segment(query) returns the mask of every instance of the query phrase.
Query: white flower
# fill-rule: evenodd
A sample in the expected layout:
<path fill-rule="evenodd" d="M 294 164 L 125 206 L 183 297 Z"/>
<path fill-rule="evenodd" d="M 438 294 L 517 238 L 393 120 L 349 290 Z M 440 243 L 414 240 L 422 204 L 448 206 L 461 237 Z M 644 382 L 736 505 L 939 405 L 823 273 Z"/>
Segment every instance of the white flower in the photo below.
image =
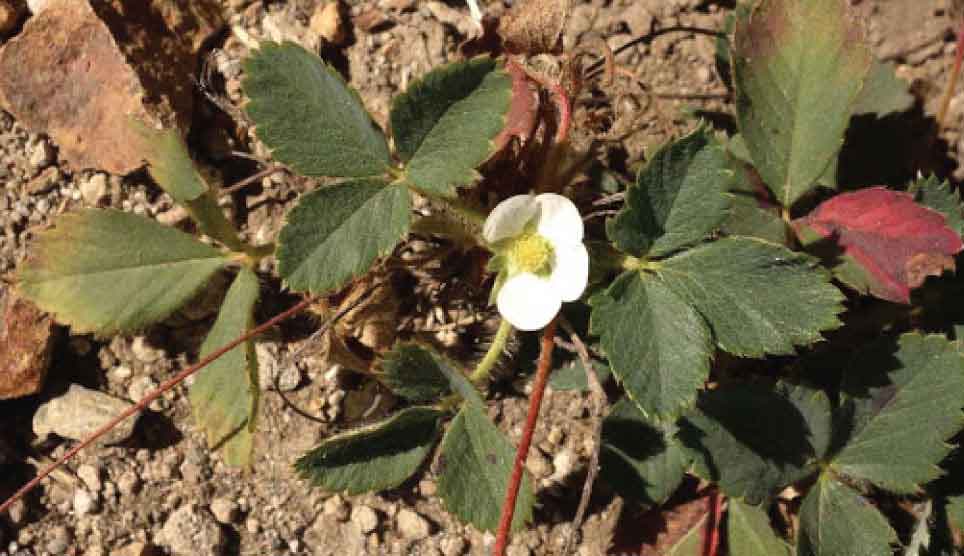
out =
<path fill-rule="evenodd" d="M 584 232 L 582 219 L 575 205 L 566 197 L 549 193 L 537 195 L 521 195 L 512 197 L 499 204 L 488 216 L 483 228 L 483 237 L 495 253 L 494 266 L 500 271 L 496 304 L 503 318 L 519 330 L 537 330 L 547 325 L 559 311 L 562 302 L 574 301 L 582 295 L 588 281 L 589 261 L 588 253 L 582 241 Z"/>

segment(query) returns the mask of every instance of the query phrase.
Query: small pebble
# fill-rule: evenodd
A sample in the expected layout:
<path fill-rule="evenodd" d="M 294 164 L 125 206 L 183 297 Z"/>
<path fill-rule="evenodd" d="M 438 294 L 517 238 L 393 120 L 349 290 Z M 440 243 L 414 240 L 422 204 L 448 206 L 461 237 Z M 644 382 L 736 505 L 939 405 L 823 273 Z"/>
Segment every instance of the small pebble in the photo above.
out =
<path fill-rule="evenodd" d="M 50 538 L 47 543 L 46 548 L 49 553 L 56 555 L 65 554 L 70 546 L 72 540 L 72 536 L 69 530 L 64 526 L 54 526 L 50 532 Z"/>
<path fill-rule="evenodd" d="M 215 556 L 222 554 L 225 548 L 226 538 L 221 528 L 209 513 L 201 510 L 195 504 L 186 504 L 175 511 L 169 516 L 157 538 L 159 543 L 168 547 L 174 556 L 194 556 L 200 554 Z"/>
<path fill-rule="evenodd" d="M 84 464 L 78 467 L 77 474 L 78 476 L 92 493 L 100 493 L 102 486 L 100 471 L 95 467 L 88 464 Z"/>
<path fill-rule="evenodd" d="M 331 517 L 339 521 L 344 521 L 348 519 L 349 513 L 348 507 L 340 495 L 334 495 L 326 500 L 323 507 L 323 513 L 327 516 Z"/>
<path fill-rule="evenodd" d="M 0 0 L 0 35 L 4 35 L 11 31 L 16 25 L 18 17 L 17 11 L 11 3 L 7 0 Z"/>
<path fill-rule="evenodd" d="M 29 164 L 36 172 L 45 168 L 54 162 L 55 158 L 55 153 L 50 141 L 44 138 L 40 138 L 35 144 L 30 154 Z"/>
<path fill-rule="evenodd" d="M 239 506 L 233 501 L 226 498 L 215 498 L 210 505 L 210 509 L 216 520 L 220 523 L 227 525 L 234 523 L 239 518 Z"/>
<path fill-rule="evenodd" d="M 95 173 L 79 184 L 80 195 L 88 206 L 97 206 L 106 200 L 109 193 L 108 175 L 101 173 Z"/>
<path fill-rule="evenodd" d="M 99 509 L 99 505 L 96 497 L 87 490 L 82 488 L 75 491 L 73 501 L 73 509 L 76 516 L 84 516 L 92 513 L 96 513 Z"/>
<path fill-rule="evenodd" d="M 371 533 L 377 528 L 379 521 L 377 513 L 370 507 L 363 505 L 358 505 L 353 508 L 351 512 L 351 521 L 359 527 L 360 531 L 364 534 Z"/>
<path fill-rule="evenodd" d="M 402 508 L 398 513 L 396 517 L 396 525 L 399 532 L 403 538 L 414 540 L 419 540 L 427 538 L 431 533 L 431 528 L 430 524 L 426 519 L 415 512 L 406 508 Z"/>

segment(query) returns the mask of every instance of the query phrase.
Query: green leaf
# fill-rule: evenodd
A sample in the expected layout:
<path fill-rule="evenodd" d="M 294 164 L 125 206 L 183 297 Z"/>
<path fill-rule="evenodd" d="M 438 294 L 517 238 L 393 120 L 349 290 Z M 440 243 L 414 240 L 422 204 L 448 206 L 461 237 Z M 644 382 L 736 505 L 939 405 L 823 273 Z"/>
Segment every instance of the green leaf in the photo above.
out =
<path fill-rule="evenodd" d="M 438 493 L 448 510 L 462 520 L 471 524 L 480 530 L 491 531 L 496 529 L 500 518 L 501 508 L 509 480 L 515 455 L 515 449 L 484 413 L 484 408 L 474 404 L 465 404 L 452 422 L 442 442 L 439 464 Z M 519 492 L 512 524 L 512 531 L 520 530 L 531 520 L 535 498 L 531 480 L 525 472 Z"/>
<path fill-rule="evenodd" d="M 184 206 L 203 233 L 223 243 L 232 250 L 239 251 L 243 250 L 243 245 L 234 226 L 228 221 L 206 184 L 197 171 L 184 142 L 176 129 L 155 130 L 135 119 L 130 121 L 136 132 L 144 138 L 150 148 L 146 150 L 149 173 L 159 186 L 171 196 L 175 202 Z"/>
<path fill-rule="evenodd" d="M 728 235 L 734 235 L 759 238 L 778 244 L 785 244 L 788 232 L 786 225 L 780 216 L 780 208 L 770 199 L 770 193 L 760 179 L 756 171 L 733 150 L 745 149 L 741 136 L 735 135 L 730 142 L 729 166 L 733 173 L 733 178 L 729 183 L 729 192 L 731 196 L 730 209 L 720 229 Z"/>
<path fill-rule="evenodd" d="M 432 348 L 414 343 L 400 343 L 395 345 L 391 351 L 385 355 L 382 364 L 382 380 L 395 394 L 415 402 L 435 401 L 455 391 L 464 399 L 482 405 L 481 397 L 457 364 L 440 355 Z"/>
<path fill-rule="evenodd" d="M 833 408 L 829 397 L 826 392 L 802 384 L 794 385 L 780 381 L 777 386 L 777 392 L 795 406 L 802 416 L 807 426 L 808 432 L 806 440 L 812 448 L 814 456 L 818 459 L 822 459 L 830 453 L 833 436 Z"/>
<path fill-rule="evenodd" d="M 765 510 L 759 507 L 749 505 L 737 499 L 733 498 L 728 501 L 727 522 L 729 549 L 731 554 L 743 556 L 790 556 L 792 552 L 790 546 L 775 534 L 770 523 L 770 519 Z"/>
<path fill-rule="evenodd" d="M 703 240 L 718 228 L 725 219 L 729 202 L 724 188 L 732 178 L 725 150 L 701 127 L 689 135 L 661 149 L 638 176 L 635 184 L 628 189 L 626 203 L 618 215 L 607 223 L 607 233 L 618 249 L 635 256 L 661 257 Z"/>
<path fill-rule="evenodd" d="M 279 235 L 277 255 L 279 273 L 288 287 L 294 291 L 308 291 L 314 293 L 324 293 L 341 287 L 353 278 L 365 273 L 377 258 L 388 254 L 407 233 L 410 225 L 410 196 L 405 189 L 377 179 L 360 179 L 322 188 L 302 196 L 297 205 L 288 214 L 285 225 Z"/>
<path fill-rule="evenodd" d="M 812 344 L 822 339 L 820 332 L 838 327 L 840 323 L 836 316 L 843 310 L 841 292 L 831 284 L 829 275 L 811 257 L 762 240 L 732 237 L 694 248 L 660 263 L 658 271 L 670 289 L 696 308 L 706 319 L 720 348 L 734 354 L 744 356 L 760 356 L 766 354 L 793 354 L 795 346 Z"/>
<path fill-rule="evenodd" d="M 554 390 L 561 391 L 588 391 L 589 386 L 586 375 L 586 370 L 579 358 L 575 358 L 566 364 L 556 369 L 551 375 L 548 383 Z M 611 374 L 611 369 L 608 362 L 590 356 L 593 368 L 601 384 L 605 384 Z"/>
<path fill-rule="evenodd" d="M 895 113 L 904 112 L 912 107 L 916 99 L 909 91 L 909 84 L 904 80 L 898 77 L 895 72 L 895 64 L 891 62 L 884 62 L 874 59 L 865 82 L 856 101 L 853 112 L 854 115 L 873 114 L 880 118 Z"/>
<path fill-rule="evenodd" d="M 410 86 L 408 90 L 394 99 L 391 112 L 391 120 L 396 148 L 401 159 L 407 163 L 405 174 L 407 183 L 419 190 L 446 197 L 454 196 L 457 187 L 470 184 L 479 178 L 475 169 L 495 151 L 493 140 L 503 129 L 512 94 L 510 76 L 491 58 L 477 58 L 472 60 L 454 63 L 434 70 Z"/>
<path fill-rule="evenodd" d="M 949 524 L 955 529 L 959 531 L 964 531 L 964 495 L 961 495 L 948 498 L 946 508 L 947 515 Z"/>
<path fill-rule="evenodd" d="M 866 480 L 896 493 L 913 493 L 918 491 L 918 485 L 936 479 L 941 472 L 937 465 L 952 449 L 946 441 L 964 426 L 964 356 L 957 345 L 938 335 L 905 334 L 901 336 L 896 351 L 879 345 L 861 354 L 847 372 L 842 387 L 852 405 L 853 415 L 847 443 L 830 464 L 837 472 L 852 478 Z"/>
<path fill-rule="evenodd" d="M 891 544 L 897 543 L 897 536 L 882 514 L 858 493 L 828 476 L 821 476 L 805 498 L 800 513 L 800 527 L 797 554 L 803 556 L 892 556 Z"/>
<path fill-rule="evenodd" d="M 253 341 L 249 340 L 226 353 L 200 371 L 190 389 L 189 396 L 195 418 L 204 431 L 210 448 L 223 448 L 226 462 L 230 465 L 248 467 L 251 463 L 254 430 L 259 399 L 259 387 L 257 359 Z M 246 268 L 240 271 L 226 296 L 216 321 L 201 347 L 200 355 L 202 359 L 242 335 L 254 325 L 254 307 L 259 297 L 260 287 L 257 276 Z"/>
<path fill-rule="evenodd" d="M 649 422 L 629 398 L 622 398 L 612 409 L 603 424 L 600 464 L 605 471 L 604 478 L 620 495 L 635 499 L 645 504 L 656 505 L 663 503 L 674 493 L 682 482 L 691 458 L 680 446 L 670 431 L 663 430 L 659 425 Z"/>
<path fill-rule="evenodd" d="M 756 167 L 784 207 L 789 207 L 812 188 L 839 151 L 857 98 L 872 61 L 860 27 L 845 0 L 766 0 L 755 9 L 748 20 L 737 20 L 733 58 L 738 123 Z"/>
<path fill-rule="evenodd" d="M 431 451 L 440 434 L 440 420 L 445 413 L 430 407 L 411 407 L 398 412 L 387 420 L 332 436 L 297 461 L 295 467 L 301 477 L 328 491 L 343 491 L 350 495 L 383 490 L 397 487 L 414 474 Z"/>
<path fill-rule="evenodd" d="M 930 176 L 919 179 L 910 186 L 908 192 L 914 195 L 915 200 L 920 204 L 941 213 L 945 216 L 947 226 L 954 230 L 959 236 L 964 236 L 964 212 L 959 194 L 953 189 L 947 180 L 941 181 L 935 176 Z"/>
<path fill-rule="evenodd" d="M 39 233 L 33 247 L 32 255 L 19 273 L 20 291 L 42 309 L 55 315 L 58 321 L 70 325 L 75 333 L 93 332 L 100 336 L 136 331 L 165 318 L 186 302 L 202 288 L 212 275 L 230 261 L 217 250 L 197 241 L 189 235 L 140 216 L 113 210 L 88 209 L 64 214 L 57 219 L 55 227 Z"/>
<path fill-rule="evenodd" d="M 705 322 L 690 305 L 683 301 L 661 277 L 628 270 L 615 280 L 608 290 L 594 299 L 591 322 L 592 333 L 599 336 L 602 349 L 609 359 L 613 371 L 629 396 L 647 416 L 658 418 L 673 416 L 692 403 L 709 374 L 709 361 L 712 354 L 711 336 Z"/>
<path fill-rule="evenodd" d="M 360 177 L 380 175 L 387 171 L 390 161 L 389 152 L 384 136 L 366 111 L 357 93 L 350 88 L 338 73 L 315 55 L 290 42 L 282 44 L 262 42 L 260 48 L 244 61 L 243 90 L 250 100 L 245 107 L 248 116 L 255 122 L 257 135 L 272 151 L 273 157 L 298 173 L 307 176 Z"/>
<path fill-rule="evenodd" d="M 685 519 L 682 525 L 689 528 L 677 539 L 670 546 L 663 548 L 662 556 L 705 556 L 705 543 L 704 534 L 707 528 L 707 520 L 709 517 L 709 513 L 704 513 L 699 519 L 691 523 Z"/>
<path fill-rule="evenodd" d="M 706 392 L 699 398 L 696 411 L 680 420 L 678 436 L 682 445 L 694 459 L 694 472 L 704 479 L 716 482 L 728 496 L 744 498 L 753 503 L 761 502 L 811 473 L 814 468 L 813 447 L 808 443 L 809 427 L 799 409 L 784 397 L 768 389 L 747 385 L 739 385 Z"/>

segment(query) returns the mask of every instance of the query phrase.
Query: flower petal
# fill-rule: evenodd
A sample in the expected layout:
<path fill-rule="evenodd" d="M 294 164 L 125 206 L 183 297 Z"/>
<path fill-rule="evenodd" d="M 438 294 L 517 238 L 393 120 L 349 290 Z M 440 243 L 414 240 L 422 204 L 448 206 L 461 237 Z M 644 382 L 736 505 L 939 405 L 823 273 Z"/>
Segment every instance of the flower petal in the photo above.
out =
<path fill-rule="evenodd" d="M 507 279 L 497 294 L 497 306 L 502 316 L 517 329 L 525 331 L 539 330 L 547 325 L 558 312 L 561 307 L 561 299 L 558 293 L 547 280 L 530 273 L 519 273 Z"/>
<path fill-rule="evenodd" d="M 578 243 L 583 240 L 584 228 L 582 218 L 576 206 L 567 198 L 557 194 L 548 193 L 535 196 L 535 202 L 540 210 L 537 232 L 554 243 Z"/>
<path fill-rule="evenodd" d="M 508 198 L 497 205 L 487 217 L 483 227 L 483 236 L 486 242 L 490 244 L 521 234 L 527 224 L 538 212 L 539 208 L 532 195 L 518 195 Z"/>
<path fill-rule="evenodd" d="M 561 297 L 562 301 L 573 301 L 579 298 L 587 286 L 589 271 L 589 256 L 586 247 L 581 243 L 557 243 L 553 245 L 555 259 L 553 269 L 549 279 L 552 289 Z"/>

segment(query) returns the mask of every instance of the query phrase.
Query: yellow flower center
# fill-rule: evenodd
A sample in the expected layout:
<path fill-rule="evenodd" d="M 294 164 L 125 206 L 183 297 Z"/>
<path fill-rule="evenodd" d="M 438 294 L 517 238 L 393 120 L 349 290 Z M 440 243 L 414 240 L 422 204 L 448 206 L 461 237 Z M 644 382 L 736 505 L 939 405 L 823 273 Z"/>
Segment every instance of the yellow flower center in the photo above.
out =
<path fill-rule="evenodd" d="M 554 254 L 552 246 L 549 241 L 537 233 L 527 232 L 515 239 L 508 251 L 508 259 L 514 272 L 527 272 L 539 275 L 547 275 L 551 270 Z"/>

